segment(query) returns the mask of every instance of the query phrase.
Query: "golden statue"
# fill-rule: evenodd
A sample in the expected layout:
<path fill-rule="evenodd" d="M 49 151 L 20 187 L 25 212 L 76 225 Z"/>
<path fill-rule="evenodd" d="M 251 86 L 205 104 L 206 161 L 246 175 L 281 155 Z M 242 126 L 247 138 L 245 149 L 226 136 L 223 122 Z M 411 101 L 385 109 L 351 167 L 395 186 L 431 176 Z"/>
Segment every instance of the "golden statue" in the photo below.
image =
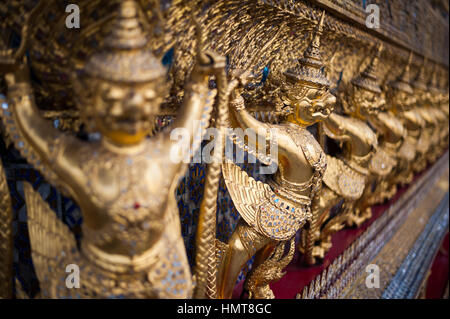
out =
<path fill-rule="evenodd" d="M 438 88 L 439 92 L 438 95 L 438 99 L 435 104 L 435 108 L 439 111 L 441 119 L 441 128 L 442 132 L 440 144 L 440 149 L 442 154 L 448 147 L 449 143 L 449 100 L 448 83 L 448 79 L 445 75 L 444 80 L 445 78 L 446 82 L 440 80 L 440 87 Z"/>
<path fill-rule="evenodd" d="M 341 110 L 344 115 L 333 113 L 324 123 L 324 132 L 329 137 L 344 144 L 343 154 L 336 157 L 327 155 L 328 166 L 325 173 L 318 203 L 312 216 L 317 216 L 317 222 L 314 228 L 303 233 L 299 249 L 305 253 L 307 263 L 311 265 L 315 264 L 317 258 L 323 258 L 325 254 L 331 247 L 331 235 L 344 227 L 346 223 L 358 222 L 371 213 L 360 213 L 349 210 L 362 195 L 369 176 L 369 165 L 372 157 L 378 145 L 376 136 L 365 122 L 369 115 L 377 112 L 384 103 L 375 72 L 381 50 L 380 47 L 363 72 L 353 79 L 349 85 L 343 84 L 339 93 Z M 331 216 L 331 209 L 342 201 L 343 203 L 342 211 L 335 216 Z M 307 245 L 307 237 L 311 237 L 310 242 L 316 243 L 312 247 Z"/>
<path fill-rule="evenodd" d="M 13 73 L 7 74 L 8 94 L 7 101 L 2 101 L 3 122 L 20 153 L 52 183 L 78 203 L 83 214 L 82 239 L 78 247 L 73 235 L 29 184 L 25 184 L 33 262 L 40 282 L 41 298 L 82 297 L 104 298 L 109 297 L 146 298 L 187 298 L 191 296 L 193 285 L 182 237 L 174 193 L 179 177 L 183 175 L 187 165 L 170 158 L 176 144 L 170 137 L 170 129 L 149 137 L 166 92 L 166 70 L 147 47 L 149 39 L 141 26 L 139 6 L 135 1 L 124 0 L 102 50 L 89 58 L 82 73 L 71 78 L 77 93 L 77 104 L 83 120 L 89 128 L 102 133 L 99 140 L 86 142 L 57 130 L 40 116 L 35 103 L 27 67 L 24 63 Z M 186 87 L 185 99 L 177 117 L 169 129 L 184 128 L 191 134 L 190 145 L 193 141 L 192 132 L 208 126 L 215 94 L 208 87 L 208 76 L 224 67 L 222 59 L 211 53 L 200 52 L 202 43 L 197 42 L 197 61 Z M 82 277 L 80 289 L 67 289 L 65 285 L 66 267 L 71 264 L 78 265 Z M 182 150 L 175 148 L 181 156 L 185 155 Z"/>
<path fill-rule="evenodd" d="M 439 95 L 440 97 L 438 106 L 445 115 L 447 119 L 446 120 L 448 124 L 449 120 L 449 88 L 448 77 L 444 75 L 443 80 L 444 78 L 444 81 L 440 81 L 441 86 L 440 89 L 440 93 Z M 447 134 L 448 132 L 448 126 L 447 128 Z"/>
<path fill-rule="evenodd" d="M 448 126 L 446 122 L 446 116 L 439 107 L 441 97 L 437 81 L 437 73 L 436 68 L 433 72 L 425 94 L 425 103 L 418 109 L 426 123 L 426 127 L 429 131 L 430 137 L 430 145 L 427 154 L 427 160 L 429 164 L 433 164 L 442 152 L 441 141 L 445 139 L 448 133 Z"/>
<path fill-rule="evenodd" d="M 372 117 L 368 120 L 376 129 L 379 136 L 379 140 L 380 146 L 383 150 L 392 160 L 392 168 L 389 174 L 377 179 L 373 192 L 368 204 L 372 205 L 383 202 L 384 200 L 389 199 L 396 193 L 398 178 L 414 159 L 415 155 L 415 146 L 407 139 L 408 133 L 401 120 L 395 115 L 393 110 L 400 107 L 405 108 L 409 107 L 405 104 L 410 104 L 416 102 L 412 99 L 405 98 L 405 94 L 408 90 L 407 84 L 409 80 L 409 67 L 412 57 L 412 53 L 410 53 L 408 60 L 407 66 L 403 71 L 398 80 L 391 82 L 385 87 L 386 101 L 386 111 L 381 111 L 376 117 Z M 380 164 L 388 167 L 388 163 L 384 162 Z M 412 177 L 406 177 L 407 180 Z"/>
<path fill-rule="evenodd" d="M 412 159 L 411 152 L 405 146 L 406 130 L 401 122 L 395 115 L 390 112 L 391 106 L 394 102 L 391 98 L 391 95 L 388 91 L 387 95 L 388 101 L 387 105 L 384 98 L 380 96 L 377 108 L 378 112 L 371 112 L 365 117 L 374 129 L 377 135 L 378 141 L 378 150 L 372 158 L 369 166 L 371 174 L 370 180 L 361 199 L 361 205 L 367 206 L 360 208 L 364 209 L 369 206 L 382 202 L 386 199 L 391 198 L 396 192 L 396 184 L 393 179 L 397 176 L 395 168 L 400 161 L 408 161 Z M 363 121 L 364 117 L 359 116 Z M 383 94 L 380 90 L 378 94 Z"/>
<path fill-rule="evenodd" d="M 408 152 L 413 146 L 415 155 L 413 161 L 400 161 L 397 171 L 397 175 L 396 182 L 402 185 L 408 184 L 413 180 L 414 172 L 421 171 L 421 159 L 425 155 L 428 148 L 429 138 L 427 132 L 424 131 L 425 123 L 417 109 L 416 105 L 420 103 L 420 97 L 413 93 L 425 84 L 422 81 L 425 69 L 423 65 L 415 81 L 413 81 L 414 90 L 410 83 L 410 60 L 409 60 L 399 78 L 391 83 L 388 90 L 388 98 L 392 113 L 401 120 L 407 131 L 405 142 L 405 146 Z"/>
<path fill-rule="evenodd" d="M 276 173 L 271 175 L 267 184 L 255 180 L 233 163 L 224 163 L 222 168 L 225 181 L 234 205 L 242 217 L 227 244 L 223 244 L 218 276 L 218 298 L 230 298 L 238 276 L 244 265 L 256 254 L 252 272 L 247 276 L 246 287 L 249 291 L 251 298 L 275 298 L 268 284 L 283 277 L 282 268 L 288 264 L 294 253 L 294 235 L 311 217 L 310 206 L 319 188 L 326 165 L 326 156 L 316 140 L 305 128 L 327 118 L 333 110 L 335 98 L 329 91 L 329 83 L 324 72 L 320 51 L 320 39 L 323 32 L 324 13 L 314 33 L 310 44 L 296 67 L 284 73 L 286 81 L 282 89 L 284 101 L 289 104 L 292 112 L 288 115 L 284 124 L 274 125 L 258 121 L 246 110 L 244 99 L 237 89 L 231 97 L 230 114 L 232 126 L 252 130 L 258 133 L 263 131 L 266 142 L 276 141 L 278 148 L 278 156 L 274 159 L 279 167 Z M 248 149 L 259 149 L 258 141 L 248 138 Z M 284 250 L 286 244 L 289 244 L 288 254 L 282 258 Z"/>

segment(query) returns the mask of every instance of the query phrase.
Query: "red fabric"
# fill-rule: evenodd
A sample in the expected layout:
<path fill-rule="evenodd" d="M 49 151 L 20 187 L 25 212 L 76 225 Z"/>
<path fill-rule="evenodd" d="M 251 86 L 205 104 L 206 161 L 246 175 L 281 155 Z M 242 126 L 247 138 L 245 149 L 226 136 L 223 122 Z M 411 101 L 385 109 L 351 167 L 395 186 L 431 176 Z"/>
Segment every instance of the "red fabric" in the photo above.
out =
<path fill-rule="evenodd" d="M 430 276 L 429 276 L 426 288 L 426 299 L 439 299 L 443 297 L 445 289 L 449 282 L 449 233 L 447 233 L 437 254 L 433 262 Z"/>
<path fill-rule="evenodd" d="M 295 298 L 297 294 L 302 292 L 304 287 L 307 285 L 319 274 L 355 240 L 379 217 L 386 211 L 389 206 L 393 203 L 408 189 L 409 185 L 399 189 L 394 197 L 387 203 L 372 207 L 372 215 L 371 219 L 367 221 L 359 228 L 344 229 L 332 236 L 332 247 L 325 257 L 322 263 L 312 267 L 306 266 L 301 255 L 297 252 L 292 262 L 286 269 L 286 275 L 280 281 L 270 284 L 276 299 L 290 299 Z M 238 299 L 242 297 L 246 298 L 246 296 L 242 296 L 243 286 L 243 280 L 235 288 L 233 294 L 233 299 Z M 411 185 L 423 174 L 428 170 L 428 168 L 416 175 Z M 447 262 L 446 272 L 448 280 L 448 264 Z M 437 271 L 434 272 L 437 276 Z M 441 288 L 435 288 L 438 290 Z M 437 285 L 432 284 L 437 287 Z"/>

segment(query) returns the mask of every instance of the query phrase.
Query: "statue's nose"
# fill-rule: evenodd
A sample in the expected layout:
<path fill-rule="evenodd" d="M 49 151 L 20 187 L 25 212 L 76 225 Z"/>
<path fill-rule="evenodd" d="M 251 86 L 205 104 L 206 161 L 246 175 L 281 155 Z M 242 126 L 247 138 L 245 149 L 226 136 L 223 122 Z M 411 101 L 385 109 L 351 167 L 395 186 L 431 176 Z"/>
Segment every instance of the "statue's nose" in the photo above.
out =
<path fill-rule="evenodd" d="M 329 95 L 329 100 L 328 98 L 329 104 L 335 105 L 333 104 L 335 104 L 337 100 L 335 96 L 330 93 L 328 93 Z"/>
<path fill-rule="evenodd" d="M 125 112 L 128 116 L 133 117 L 138 116 L 141 112 L 142 107 L 144 102 L 144 98 L 141 94 L 135 93 L 131 93 L 133 94 L 130 94 L 126 102 L 126 105 Z"/>
<path fill-rule="evenodd" d="M 132 93 L 129 98 L 127 102 L 129 107 L 136 108 L 142 105 L 144 101 L 142 94 L 134 93 Z"/>

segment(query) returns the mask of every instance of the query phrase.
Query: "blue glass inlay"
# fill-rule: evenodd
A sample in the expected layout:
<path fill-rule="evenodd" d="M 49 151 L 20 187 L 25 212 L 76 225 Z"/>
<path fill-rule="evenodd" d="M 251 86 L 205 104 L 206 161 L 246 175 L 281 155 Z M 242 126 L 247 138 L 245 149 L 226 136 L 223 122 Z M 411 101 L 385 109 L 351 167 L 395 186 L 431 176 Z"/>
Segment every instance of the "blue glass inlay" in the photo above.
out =
<path fill-rule="evenodd" d="M 167 51 L 164 55 L 162 59 L 162 64 L 167 67 L 170 67 L 172 65 L 174 56 L 174 49 L 173 47 Z"/>
<path fill-rule="evenodd" d="M 260 84 L 261 85 L 265 83 L 267 79 L 270 72 L 269 65 L 265 66 L 267 67 L 264 67 L 262 74 L 262 78 Z"/>

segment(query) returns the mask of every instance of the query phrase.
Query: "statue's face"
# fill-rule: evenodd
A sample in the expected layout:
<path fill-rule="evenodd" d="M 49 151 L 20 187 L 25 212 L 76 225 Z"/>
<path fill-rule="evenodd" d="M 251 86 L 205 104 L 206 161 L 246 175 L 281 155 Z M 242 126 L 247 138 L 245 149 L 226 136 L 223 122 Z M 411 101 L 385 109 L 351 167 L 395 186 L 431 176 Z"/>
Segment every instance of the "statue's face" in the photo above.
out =
<path fill-rule="evenodd" d="M 353 102 L 358 116 L 364 118 L 370 115 L 374 115 L 378 113 L 382 110 L 385 104 L 385 100 L 382 94 L 373 92 L 368 90 L 357 87 L 353 87 Z"/>
<path fill-rule="evenodd" d="M 444 96 L 443 101 L 441 103 L 440 107 L 441 109 L 447 117 L 448 119 L 449 113 L 449 95 L 447 92 Z"/>
<path fill-rule="evenodd" d="M 444 104 L 448 104 L 449 98 L 449 97 L 448 93 L 440 91 L 442 92 L 439 95 L 439 104 L 438 102 L 439 106 L 440 106 Z"/>
<path fill-rule="evenodd" d="M 448 93 L 444 93 L 441 101 L 441 107 L 444 107 L 448 109 L 449 105 L 449 93 L 447 92 Z"/>
<path fill-rule="evenodd" d="M 439 105 L 440 101 L 440 94 L 439 94 L 434 90 L 430 91 L 427 91 L 425 94 L 424 100 L 426 104 L 430 106 L 434 106 Z"/>
<path fill-rule="evenodd" d="M 411 109 L 416 105 L 417 99 L 413 94 L 410 94 L 401 90 L 393 89 L 392 89 L 390 93 L 391 99 L 390 97 L 391 104 L 392 104 L 400 110 L 403 111 L 407 111 Z"/>
<path fill-rule="evenodd" d="M 291 103 L 294 107 L 294 112 L 296 119 L 299 123 L 314 123 L 319 122 L 327 118 L 333 112 L 336 99 L 327 89 L 321 88 L 302 88 L 302 93 L 298 96 L 294 98 L 291 97 Z"/>
<path fill-rule="evenodd" d="M 96 126 L 100 132 L 112 142 L 119 145 L 129 145 L 136 144 L 143 140 L 151 131 L 154 125 L 155 117 L 159 112 L 163 97 L 161 89 L 164 84 L 157 81 L 140 84 L 130 84 L 117 83 L 106 81 L 101 81 L 98 86 L 96 91 L 93 96 L 92 111 L 92 117 Z"/>
<path fill-rule="evenodd" d="M 427 92 L 420 89 L 415 89 L 414 94 L 415 95 L 417 104 L 419 104 L 421 106 L 427 104 Z"/>

